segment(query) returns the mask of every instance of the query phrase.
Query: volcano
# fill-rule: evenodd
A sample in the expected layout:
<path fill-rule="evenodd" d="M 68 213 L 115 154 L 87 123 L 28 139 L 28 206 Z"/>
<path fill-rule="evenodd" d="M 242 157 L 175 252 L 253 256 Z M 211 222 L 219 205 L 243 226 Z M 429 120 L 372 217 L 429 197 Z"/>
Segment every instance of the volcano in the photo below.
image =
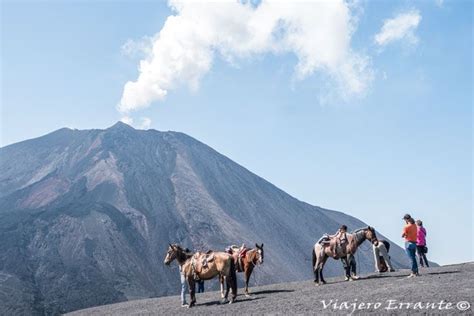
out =
<path fill-rule="evenodd" d="M 257 285 L 312 279 L 311 256 L 312 245 L 324 232 L 334 233 L 341 224 L 346 224 L 351 230 L 366 226 L 362 221 L 346 214 L 307 204 L 294 198 L 265 180 L 195 139 L 182 133 L 151 130 L 138 130 L 120 122 L 107 129 L 75 130 L 64 128 L 44 136 L 0 148 L 0 314 L 58 314 L 88 307 L 135 299 L 178 294 L 179 280 L 177 267 L 168 268 L 162 263 L 169 243 L 178 243 L 189 248 L 199 250 L 213 249 L 220 250 L 231 244 L 245 244 L 265 243 L 265 263 L 254 272 L 252 283 Z M 360 272 L 374 271 L 374 264 L 370 245 L 366 243 L 359 250 L 357 257 Z M 395 267 L 404 267 L 408 264 L 403 250 L 392 242 L 391 254 Z M 331 260 L 325 270 L 327 276 L 343 274 L 341 263 Z"/>

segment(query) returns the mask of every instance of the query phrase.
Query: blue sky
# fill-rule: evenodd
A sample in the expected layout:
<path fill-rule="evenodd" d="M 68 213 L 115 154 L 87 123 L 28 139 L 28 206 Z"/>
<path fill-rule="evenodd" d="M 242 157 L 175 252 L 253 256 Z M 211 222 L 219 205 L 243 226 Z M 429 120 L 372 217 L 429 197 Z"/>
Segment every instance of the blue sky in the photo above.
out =
<path fill-rule="evenodd" d="M 441 263 L 473 261 L 472 172 L 472 87 L 473 5 L 471 1 L 427 1 L 361 1 L 353 11 L 357 21 L 350 43 L 350 51 L 365 56 L 372 78 L 362 93 L 345 95 L 345 90 L 324 70 L 318 69 L 301 80 L 295 80 L 295 67 L 299 60 L 292 50 L 279 53 L 267 51 L 229 62 L 220 54 L 215 54 L 210 68 L 201 75 L 197 89 L 189 89 L 187 84 L 177 84 L 168 89 L 166 97 L 154 100 L 148 106 L 130 113 L 137 123 L 144 116 L 151 120 L 150 129 L 182 131 L 202 141 L 301 200 L 320 206 L 345 212 L 364 220 L 401 245 L 402 216 L 406 211 L 423 220 L 427 229 L 431 259 Z M 168 16 L 174 14 L 165 2 L 138 1 L 102 2 L 85 1 L 63 2 L 1 1 L 1 146 L 41 135 L 65 126 L 82 129 L 108 127 L 125 115 L 117 111 L 126 81 L 135 81 L 139 74 L 137 66 L 144 53 L 125 54 L 122 46 L 130 40 L 138 46 L 145 36 L 152 36 L 161 30 Z M 421 18 L 405 37 L 380 45 L 373 38 L 380 33 L 385 21 L 413 11 Z"/>

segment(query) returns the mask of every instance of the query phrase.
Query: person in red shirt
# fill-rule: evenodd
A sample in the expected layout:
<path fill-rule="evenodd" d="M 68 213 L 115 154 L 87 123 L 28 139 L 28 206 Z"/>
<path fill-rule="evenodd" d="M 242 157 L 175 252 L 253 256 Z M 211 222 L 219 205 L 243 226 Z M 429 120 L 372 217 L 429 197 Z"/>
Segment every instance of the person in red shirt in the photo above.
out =
<path fill-rule="evenodd" d="M 405 240 L 405 247 L 407 254 L 411 261 L 411 274 L 407 277 L 411 278 L 419 275 L 418 270 L 418 266 L 416 258 L 416 253 L 417 245 L 416 247 L 417 237 L 417 227 L 415 224 L 415 220 L 407 213 L 403 218 L 406 224 L 403 229 L 402 236 Z"/>

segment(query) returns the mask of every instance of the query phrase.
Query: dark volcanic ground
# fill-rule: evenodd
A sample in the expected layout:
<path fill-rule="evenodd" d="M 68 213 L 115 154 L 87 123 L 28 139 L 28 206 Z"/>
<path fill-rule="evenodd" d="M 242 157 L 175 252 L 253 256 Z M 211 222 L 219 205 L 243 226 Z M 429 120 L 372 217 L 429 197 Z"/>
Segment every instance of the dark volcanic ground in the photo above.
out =
<path fill-rule="evenodd" d="M 422 269 L 420 277 L 407 279 L 408 271 L 404 269 L 394 273 L 364 275 L 360 280 L 351 282 L 342 281 L 342 277 L 329 279 L 327 285 L 317 286 L 311 281 L 276 284 L 252 288 L 252 297 L 246 297 L 240 293 L 236 301 L 233 305 L 219 303 L 219 292 L 210 292 L 197 295 L 197 306 L 191 309 L 180 307 L 180 298 L 176 296 L 132 301 L 92 308 L 74 312 L 67 315 L 211 315 L 234 314 L 351 314 L 354 304 L 367 303 L 380 303 L 379 308 L 363 306 L 359 309 L 355 309 L 354 314 L 362 315 L 367 313 L 380 314 L 454 314 L 463 313 L 469 315 L 473 314 L 472 306 L 463 311 L 459 311 L 474 303 L 474 262 L 426 269 Z M 434 307 L 427 308 L 427 303 L 435 303 Z M 413 303 L 409 307 L 399 303 Z M 342 304 L 347 301 L 347 308 Z M 420 301 L 420 305 L 412 305 Z M 452 302 L 452 307 L 446 304 Z M 332 304 L 337 302 L 336 307 Z M 325 304 L 330 305 L 325 308 Z"/>

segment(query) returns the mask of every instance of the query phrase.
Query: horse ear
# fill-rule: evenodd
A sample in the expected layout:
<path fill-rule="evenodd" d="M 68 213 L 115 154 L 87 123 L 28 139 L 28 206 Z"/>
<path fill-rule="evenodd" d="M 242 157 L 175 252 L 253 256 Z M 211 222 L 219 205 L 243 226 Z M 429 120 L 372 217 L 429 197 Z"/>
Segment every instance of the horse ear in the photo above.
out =
<path fill-rule="evenodd" d="M 169 243 L 169 247 L 172 248 L 173 247 L 171 243 Z"/>
<path fill-rule="evenodd" d="M 258 244 L 257 243 L 255 244 L 256 248 L 260 248 Z"/>
<path fill-rule="evenodd" d="M 262 243 L 260 247 L 261 248 L 263 248 L 264 244 Z"/>

